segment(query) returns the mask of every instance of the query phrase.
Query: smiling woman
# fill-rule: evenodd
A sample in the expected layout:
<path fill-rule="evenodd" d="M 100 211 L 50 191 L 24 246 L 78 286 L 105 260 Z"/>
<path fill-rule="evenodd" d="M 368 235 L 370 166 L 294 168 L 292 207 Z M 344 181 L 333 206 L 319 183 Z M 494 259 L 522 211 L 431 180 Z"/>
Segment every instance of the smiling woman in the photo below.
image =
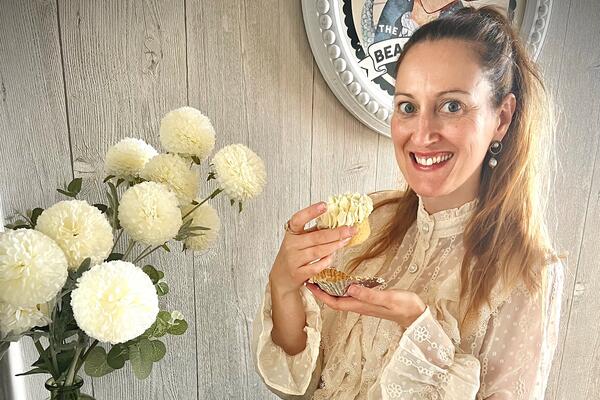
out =
<path fill-rule="evenodd" d="M 253 348 L 258 372 L 270 389 L 283 398 L 329 399 L 543 399 L 557 338 L 565 270 L 544 225 L 542 144 L 552 143 L 552 113 L 541 77 L 506 18 L 492 8 L 466 8 L 422 26 L 410 37 L 398 61 L 391 132 L 397 164 L 409 188 L 372 193 L 374 211 L 368 216 L 373 234 L 357 248 L 346 249 L 344 239 L 354 233 L 340 228 L 303 231 L 304 225 L 321 213 L 317 204 L 300 211 L 288 223 L 294 235 L 286 234 L 270 274 L 261 309 L 254 322 Z M 374 289 L 352 285 L 344 297 L 332 297 L 312 284 L 302 285 L 306 277 L 332 265 L 350 274 L 384 277 L 386 284 Z"/>

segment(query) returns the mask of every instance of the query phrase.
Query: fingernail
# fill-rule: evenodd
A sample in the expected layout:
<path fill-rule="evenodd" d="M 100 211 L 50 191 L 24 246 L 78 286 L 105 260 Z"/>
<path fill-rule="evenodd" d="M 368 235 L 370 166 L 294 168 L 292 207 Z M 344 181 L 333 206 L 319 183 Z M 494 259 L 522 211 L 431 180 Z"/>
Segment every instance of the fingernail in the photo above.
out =
<path fill-rule="evenodd" d="M 352 238 L 348 238 L 341 240 L 342 245 L 343 244 L 347 244 Z"/>

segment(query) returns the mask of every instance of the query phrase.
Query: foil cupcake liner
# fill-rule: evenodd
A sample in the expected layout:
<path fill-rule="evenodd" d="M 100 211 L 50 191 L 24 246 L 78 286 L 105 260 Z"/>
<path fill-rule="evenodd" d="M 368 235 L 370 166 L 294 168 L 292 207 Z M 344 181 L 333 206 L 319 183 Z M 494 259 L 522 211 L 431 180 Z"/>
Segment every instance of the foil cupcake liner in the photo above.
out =
<path fill-rule="evenodd" d="M 386 282 L 383 278 L 375 277 L 366 277 L 349 275 L 341 271 L 331 268 L 326 268 L 316 275 L 309 279 L 309 282 L 316 284 L 320 288 L 327 293 L 333 296 L 340 297 L 347 297 L 346 292 L 350 285 L 355 284 L 370 288 L 376 287 Z"/>

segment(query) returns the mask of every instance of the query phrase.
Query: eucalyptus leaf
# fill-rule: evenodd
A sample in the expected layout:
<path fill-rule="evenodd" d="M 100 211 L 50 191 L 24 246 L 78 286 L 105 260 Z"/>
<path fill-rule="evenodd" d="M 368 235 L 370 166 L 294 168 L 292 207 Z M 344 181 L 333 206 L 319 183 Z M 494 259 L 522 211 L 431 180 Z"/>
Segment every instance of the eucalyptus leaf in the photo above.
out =
<path fill-rule="evenodd" d="M 107 363 L 107 355 L 105 349 L 101 347 L 94 347 L 89 353 L 86 360 L 84 365 L 84 369 L 85 373 L 91 377 L 100 377 L 105 375 L 115 370 Z"/>
<path fill-rule="evenodd" d="M 115 175 L 108 175 L 103 181 L 103 183 L 105 183 L 111 179 L 115 177 Z"/>
<path fill-rule="evenodd" d="M 241 201 L 237 204 L 239 204 L 239 213 L 243 212 L 242 211 L 243 205 L 241 204 L 243 204 Z"/>
<path fill-rule="evenodd" d="M 149 343 L 151 343 L 153 348 L 152 355 L 152 360 L 153 362 L 157 362 L 159 361 L 165 356 L 166 352 L 166 347 L 164 343 L 159 340 L 153 340 Z"/>
<path fill-rule="evenodd" d="M 98 203 L 94 204 L 93 205 L 93 206 L 99 209 L 102 213 L 106 213 L 108 209 L 108 206 L 104 204 Z"/>
<path fill-rule="evenodd" d="M 194 162 L 196 164 L 200 165 L 201 163 L 201 162 L 200 158 L 196 156 L 192 156 L 191 158 Z"/>
<path fill-rule="evenodd" d="M 143 272 L 147 274 L 150 278 L 153 284 L 155 284 L 160 280 L 160 276 L 157 270 L 151 265 L 145 265 L 142 269 Z"/>
<path fill-rule="evenodd" d="M 124 254 L 122 253 L 118 253 L 114 252 L 116 253 L 112 253 L 108 256 L 107 261 L 120 260 L 123 258 Z"/>
<path fill-rule="evenodd" d="M 175 322 L 168 327 L 167 332 L 172 335 L 181 335 L 186 332 L 188 327 L 188 323 L 184 320 L 175 320 Z"/>
<path fill-rule="evenodd" d="M 128 349 L 130 360 L 134 374 L 139 379 L 146 379 L 150 374 L 152 369 L 154 348 L 151 342 L 146 338 L 143 338 L 128 345 Z"/>
<path fill-rule="evenodd" d="M 168 247 L 166 243 L 161 246 L 165 251 L 170 252 L 170 248 Z"/>
<path fill-rule="evenodd" d="M 67 187 L 67 190 L 72 193 L 77 194 L 81 191 L 82 182 L 82 178 L 76 178 L 72 180 Z"/>
<path fill-rule="evenodd" d="M 113 345 L 107 355 L 107 362 L 110 367 L 115 369 L 119 369 L 123 367 L 125 363 L 129 358 L 129 349 L 127 345 L 121 343 L 119 344 Z"/>
<path fill-rule="evenodd" d="M 69 197 L 75 198 L 76 196 L 76 194 L 66 191 L 62 189 L 57 189 L 59 188 L 55 189 L 60 193 Z"/>
<path fill-rule="evenodd" d="M 159 282 L 159 283 L 155 285 L 156 291 L 158 296 L 162 296 L 166 295 L 169 291 L 169 287 L 168 287 L 167 283 L 163 282 Z"/>

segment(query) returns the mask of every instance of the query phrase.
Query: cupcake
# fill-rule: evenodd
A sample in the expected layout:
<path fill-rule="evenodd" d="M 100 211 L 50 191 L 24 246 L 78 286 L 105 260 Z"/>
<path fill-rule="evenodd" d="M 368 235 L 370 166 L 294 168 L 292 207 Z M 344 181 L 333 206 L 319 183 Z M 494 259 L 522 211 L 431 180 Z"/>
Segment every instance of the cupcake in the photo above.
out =
<path fill-rule="evenodd" d="M 371 232 L 368 217 L 373 210 L 373 200 L 366 194 L 362 195 L 359 193 L 346 193 L 344 194 L 329 196 L 327 203 L 327 211 L 318 217 L 317 222 L 318 229 L 335 228 L 344 225 L 357 227 L 358 231 L 352 238 L 347 245 L 351 247 L 361 244 L 369 237 Z"/>
<path fill-rule="evenodd" d="M 351 284 L 356 284 L 370 288 L 376 287 L 384 283 L 384 279 L 377 277 L 367 277 L 353 276 L 332 268 L 326 268 L 316 275 L 309 279 L 309 282 L 317 285 L 325 292 L 333 296 L 340 296 L 347 297 L 346 292 Z"/>

